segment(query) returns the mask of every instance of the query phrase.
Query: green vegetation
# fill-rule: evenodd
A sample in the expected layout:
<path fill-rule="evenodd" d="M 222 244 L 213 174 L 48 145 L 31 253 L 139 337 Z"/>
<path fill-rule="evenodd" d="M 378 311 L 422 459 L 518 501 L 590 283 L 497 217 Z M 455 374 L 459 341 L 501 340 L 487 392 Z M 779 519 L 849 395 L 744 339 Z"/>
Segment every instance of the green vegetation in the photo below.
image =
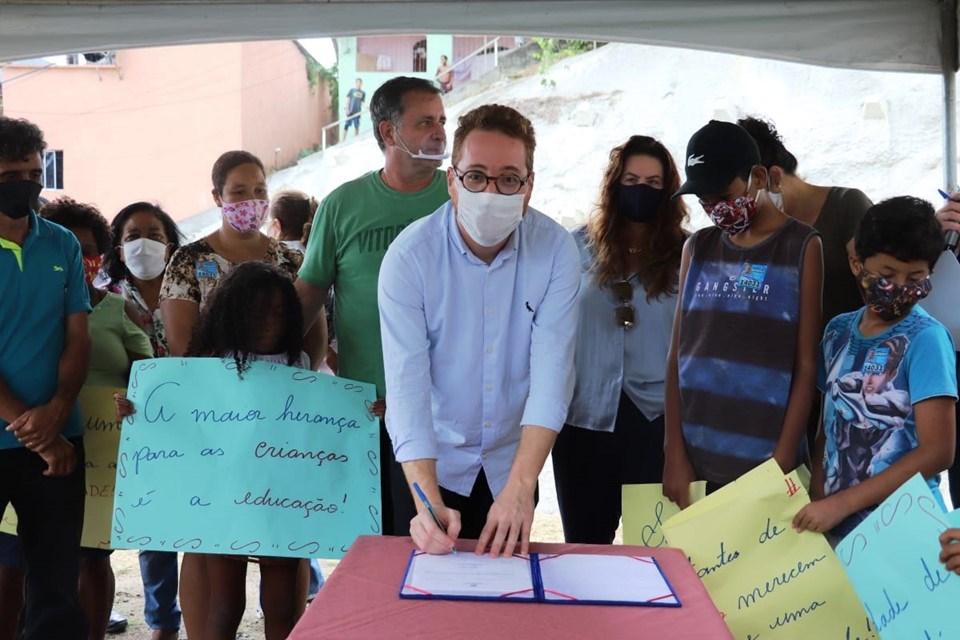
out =
<path fill-rule="evenodd" d="M 573 40 L 567 39 L 534 37 L 534 41 L 539 47 L 540 51 L 534 54 L 534 58 L 539 61 L 541 73 L 560 60 L 586 52 L 602 44 L 587 40 Z"/>
<path fill-rule="evenodd" d="M 324 66 L 311 57 L 307 56 L 306 61 L 307 75 L 311 88 L 314 88 L 325 83 L 330 95 L 330 108 L 334 120 L 336 120 L 339 113 L 339 102 L 338 69 L 335 63 L 330 69 Z"/>

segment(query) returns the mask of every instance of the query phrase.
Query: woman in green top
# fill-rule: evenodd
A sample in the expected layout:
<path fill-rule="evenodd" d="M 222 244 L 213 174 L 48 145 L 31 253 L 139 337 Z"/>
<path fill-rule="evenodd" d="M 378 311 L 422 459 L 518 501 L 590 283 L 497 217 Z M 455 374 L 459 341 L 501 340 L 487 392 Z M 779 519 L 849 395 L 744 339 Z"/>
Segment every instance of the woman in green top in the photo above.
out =
<path fill-rule="evenodd" d="M 40 212 L 43 217 L 68 229 L 76 236 L 81 246 L 87 283 L 93 308 L 88 324 L 91 341 L 91 351 L 86 385 L 126 388 L 133 360 L 152 357 L 153 353 L 149 338 L 132 319 L 136 312 L 121 296 L 94 288 L 92 284 L 102 264 L 102 257 L 111 247 L 110 226 L 97 209 L 90 205 L 78 203 L 67 197 L 47 204 Z M 100 640 L 104 639 L 114 596 L 115 584 L 113 571 L 110 562 L 110 550 L 83 548 L 81 554 L 79 589 L 81 605 L 87 617 L 89 640 Z"/>

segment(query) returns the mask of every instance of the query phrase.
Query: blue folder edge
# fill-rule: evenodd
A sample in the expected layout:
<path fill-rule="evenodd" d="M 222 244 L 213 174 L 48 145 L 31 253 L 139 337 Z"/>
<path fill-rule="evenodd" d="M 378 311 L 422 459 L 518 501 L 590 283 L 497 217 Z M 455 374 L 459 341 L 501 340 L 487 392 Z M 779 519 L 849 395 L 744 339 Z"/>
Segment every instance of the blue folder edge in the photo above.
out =
<path fill-rule="evenodd" d="M 425 553 L 414 549 L 410 555 L 400 584 L 399 597 L 403 599 L 437 600 L 529 603 L 580 605 L 621 606 L 634 606 L 664 608 L 681 608 L 682 604 L 674 587 L 655 557 L 650 557 L 674 598 L 677 602 L 644 602 L 589 600 L 547 600 L 545 596 L 538 553 L 530 553 L 529 557 L 534 593 L 531 597 L 520 597 L 502 596 L 498 597 L 478 596 L 434 595 L 411 593 L 405 593 L 404 589 L 411 571 L 414 558 Z"/>

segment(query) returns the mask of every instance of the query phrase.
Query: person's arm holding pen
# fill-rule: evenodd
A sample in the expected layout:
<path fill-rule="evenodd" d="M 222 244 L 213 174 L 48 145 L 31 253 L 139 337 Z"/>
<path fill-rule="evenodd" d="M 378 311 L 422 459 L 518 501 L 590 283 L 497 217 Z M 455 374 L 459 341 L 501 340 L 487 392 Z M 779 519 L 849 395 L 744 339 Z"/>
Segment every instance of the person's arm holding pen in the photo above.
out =
<path fill-rule="evenodd" d="M 945 199 L 945 203 L 936 211 L 936 216 L 944 232 L 960 232 L 960 191 L 956 191 L 950 194 L 943 190 L 938 190 L 941 196 Z"/>
<path fill-rule="evenodd" d="M 417 482 L 413 482 L 412 485 L 420 501 L 427 510 L 436 526 L 444 532 L 447 528 L 439 518 L 433 506 Z M 451 550 L 451 553 L 457 554 L 454 546 Z M 451 536 L 454 538 L 457 536 Z"/>
<path fill-rule="evenodd" d="M 410 533 L 417 548 L 429 554 L 447 554 L 453 551 L 461 526 L 459 511 L 444 506 L 440 493 L 436 475 L 436 460 L 421 459 L 401 463 L 415 500 L 418 514 L 410 522 Z M 419 498 L 418 491 L 424 495 L 424 499 Z"/>
<path fill-rule="evenodd" d="M 432 420 L 429 345 L 424 317 L 422 288 L 415 270 L 393 246 L 386 254 L 380 272 L 378 293 L 387 394 L 386 426 L 392 441 L 396 458 L 401 464 L 418 513 L 410 522 L 410 533 L 417 548 L 429 554 L 450 554 L 461 528 L 459 512 L 444 505 L 440 491 L 436 468 L 438 449 Z M 430 503 L 438 521 L 446 527 L 440 526 L 412 487 L 418 485 Z M 388 472 L 384 464 L 381 472 Z"/>

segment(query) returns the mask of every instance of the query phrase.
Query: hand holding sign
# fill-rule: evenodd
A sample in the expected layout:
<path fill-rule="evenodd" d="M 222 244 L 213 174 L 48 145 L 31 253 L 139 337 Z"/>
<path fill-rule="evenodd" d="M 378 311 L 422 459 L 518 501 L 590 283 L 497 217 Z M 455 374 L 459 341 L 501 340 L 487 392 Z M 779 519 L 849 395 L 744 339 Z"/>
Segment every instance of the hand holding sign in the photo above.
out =
<path fill-rule="evenodd" d="M 380 533 L 379 423 L 366 409 L 374 399 L 374 386 L 279 365 L 257 362 L 239 379 L 232 362 L 211 358 L 167 359 L 138 362 L 134 367 L 127 396 L 137 410 L 125 423 L 117 471 L 117 497 L 113 521 L 114 547 L 270 556 L 340 558 L 358 534 Z"/>
<path fill-rule="evenodd" d="M 943 532 L 939 538 L 941 546 L 941 550 L 939 559 L 948 570 L 960 575 L 960 527 L 960 510 L 956 510 L 948 514 L 948 519 L 952 527 Z"/>
<path fill-rule="evenodd" d="M 837 545 L 836 551 L 859 596 L 883 638 L 900 638 L 943 639 L 960 637 L 960 619 L 953 608 L 960 599 L 960 578 L 950 573 L 940 562 L 940 548 L 938 537 L 949 525 L 950 516 L 943 511 L 924 479 L 918 473 L 892 494 L 854 530 Z"/>
<path fill-rule="evenodd" d="M 776 461 L 770 460 L 737 480 L 674 516 L 663 525 L 664 534 L 672 546 L 684 549 L 730 628 L 739 639 L 853 638 L 877 640 L 876 635 L 830 547 L 822 535 L 796 532 L 791 526 L 792 518 L 809 499 L 796 472 L 784 476 Z"/>

